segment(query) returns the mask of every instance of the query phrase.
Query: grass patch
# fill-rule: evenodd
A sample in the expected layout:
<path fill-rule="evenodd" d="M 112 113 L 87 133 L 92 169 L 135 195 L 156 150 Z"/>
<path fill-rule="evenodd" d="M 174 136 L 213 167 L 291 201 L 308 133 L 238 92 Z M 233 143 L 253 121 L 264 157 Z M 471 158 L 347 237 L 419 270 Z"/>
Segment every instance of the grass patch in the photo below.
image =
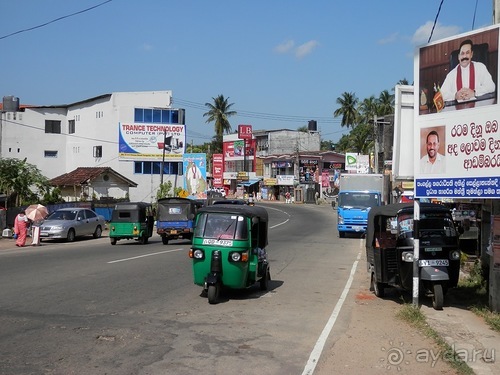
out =
<path fill-rule="evenodd" d="M 472 369 L 462 360 L 459 357 L 455 352 L 450 345 L 447 344 L 435 330 L 430 327 L 426 321 L 425 315 L 419 309 L 412 304 L 402 304 L 402 308 L 397 312 L 396 316 L 400 319 L 419 330 L 424 335 L 434 340 L 439 348 L 443 352 L 442 357 L 446 358 L 451 367 L 456 370 L 459 375 L 473 375 L 474 373 Z"/>

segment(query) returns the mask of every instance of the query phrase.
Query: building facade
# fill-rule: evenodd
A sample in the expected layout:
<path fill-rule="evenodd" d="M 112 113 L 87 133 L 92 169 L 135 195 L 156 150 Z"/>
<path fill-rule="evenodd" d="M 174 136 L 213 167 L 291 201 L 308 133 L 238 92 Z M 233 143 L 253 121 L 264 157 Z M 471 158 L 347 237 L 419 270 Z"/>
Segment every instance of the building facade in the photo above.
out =
<path fill-rule="evenodd" d="M 182 175 L 182 159 L 185 149 L 185 137 L 184 110 L 171 108 L 172 91 L 148 91 L 146 92 L 123 92 L 107 94 L 66 105 L 36 106 L 20 106 L 18 97 L 4 97 L 0 120 L 0 157 L 5 158 L 25 159 L 28 163 L 36 165 L 43 175 L 51 179 L 74 170 L 79 167 L 109 167 L 128 179 L 137 183 L 137 187 L 131 187 L 129 195 L 130 200 L 152 202 L 156 200 L 156 193 L 160 184 L 161 167 L 163 166 L 163 182 L 171 182 L 173 187 L 182 187 L 184 182 Z"/>

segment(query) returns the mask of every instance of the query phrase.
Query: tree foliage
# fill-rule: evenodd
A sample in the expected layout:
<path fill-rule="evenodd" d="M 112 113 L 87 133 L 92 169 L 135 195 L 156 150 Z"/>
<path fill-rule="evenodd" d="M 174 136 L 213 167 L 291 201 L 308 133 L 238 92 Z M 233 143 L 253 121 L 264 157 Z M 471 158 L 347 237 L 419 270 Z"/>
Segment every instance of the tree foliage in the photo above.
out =
<path fill-rule="evenodd" d="M 220 95 L 212 99 L 214 103 L 205 103 L 205 105 L 208 109 L 208 111 L 202 115 L 207 118 L 206 123 L 214 122 L 215 135 L 213 140 L 214 148 L 214 152 L 222 152 L 222 142 L 224 133 L 229 134 L 231 131 L 231 125 L 229 121 L 229 117 L 236 115 L 236 111 L 230 110 L 234 103 L 228 103 L 229 97 L 225 99 L 223 95 Z"/>
<path fill-rule="evenodd" d="M 50 192 L 51 188 L 47 179 L 36 166 L 26 162 L 26 159 L 22 160 L 11 158 L 0 158 L 0 191 L 7 195 L 8 199 L 8 205 L 15 206 L 25 205 L 39 202 L 44 195 Z"/>

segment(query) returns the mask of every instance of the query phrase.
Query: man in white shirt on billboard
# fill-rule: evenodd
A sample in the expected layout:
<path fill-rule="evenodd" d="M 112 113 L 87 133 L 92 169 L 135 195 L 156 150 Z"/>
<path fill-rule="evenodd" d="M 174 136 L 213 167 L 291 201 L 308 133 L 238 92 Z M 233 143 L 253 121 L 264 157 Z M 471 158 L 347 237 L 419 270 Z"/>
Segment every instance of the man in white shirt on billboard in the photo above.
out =
<path fill-rule="evenodd" d="M 440 146 L 439 136 L 437 132 L 433 130 L 434 131 L 429 132 L 426 138 L 426 145 L 427 153 L 420 161 L 420 172 L 424 174 L 430 174 L 445 173 L 445 162 L 444 155 L 439 154 L 438 150 Z"/>
<path fill-rule="evenodd" d="M 473 43 L 469 38 L 461 43 L 458 56 L 458 63 L 456 67 L 448 73 L 440 89 L 445 102 L 457 100 L 459 102 L 475 99 L 478 97 L 494 92 L 496 87 L 491 75 L 484 64 L 476 61 L 472 61 L 473 53 Z"/>

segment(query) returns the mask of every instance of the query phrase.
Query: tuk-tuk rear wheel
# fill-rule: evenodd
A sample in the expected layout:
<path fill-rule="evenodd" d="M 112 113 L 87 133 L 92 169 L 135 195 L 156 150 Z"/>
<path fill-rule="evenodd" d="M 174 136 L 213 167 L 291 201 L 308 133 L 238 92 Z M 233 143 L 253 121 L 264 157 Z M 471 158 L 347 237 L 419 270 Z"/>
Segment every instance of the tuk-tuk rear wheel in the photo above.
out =
<path fill-rule="evenodd" d="M 443 309 L 444 299 L 444 295 L 443 288 L 441 284 L 437 283 L 433 284 L 433 294 L 432 298 L 433 308 L 436 310 L 441 310 Z"/>
<path fill-rule="evenodd" d="M 216 284 L 214 285 L 210 285 L 209 284 L 207 293 L 208 301 L 211 304 L 215 304 L 217 303 L 220 291 L 220 285 Z"/>
<path fill-rule="evenodd" d="M 375 295 L 380 298 L 383 298 L 385 295 L 385 284 L 376 281 L 376 277 L 375 272 L 371 272 L 371 277 L 370 290 L 373 290 Z"/>
<path fill-rule="evenodd" d="M 271 280 L 269 266 L 266 266 L 266 270 L 265 270 L 264 274 L 260 280 L 260 290 L 264 291 L 268 290 L 269 284 L 270 278 Z"/>

